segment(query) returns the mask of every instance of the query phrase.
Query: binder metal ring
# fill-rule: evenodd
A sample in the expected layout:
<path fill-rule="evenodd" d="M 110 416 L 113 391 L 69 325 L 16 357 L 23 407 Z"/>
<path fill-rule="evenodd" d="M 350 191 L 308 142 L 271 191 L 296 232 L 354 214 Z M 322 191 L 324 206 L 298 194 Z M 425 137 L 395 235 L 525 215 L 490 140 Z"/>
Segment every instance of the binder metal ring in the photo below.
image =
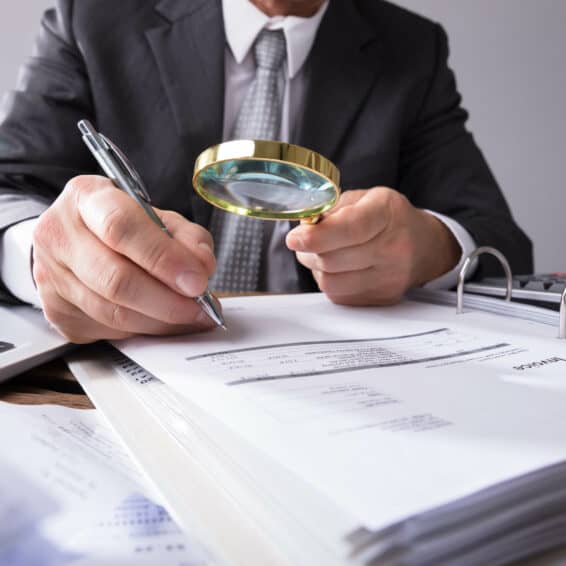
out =
<path fill-rule="evenodd" d="M 484 246 L 478 248 L 467 257 L 459 273 L 457 291 L 457 314 L 462 314 L 464 305 L 464 284 L 467 273 L 473 261 L 482 254 L 489 254 L 497 258 L 504 269 L 506 278 L 506 293 L 505 300 L 509 302 L 512 297 L 512 272 L 507 258 L 497 249 L 489 246 Z"/>
<path fill-rule="evenodd" d="M 559 339 L 566 339 L 566 288 L 562 294 L 560 306 L 560 318 Z"/>

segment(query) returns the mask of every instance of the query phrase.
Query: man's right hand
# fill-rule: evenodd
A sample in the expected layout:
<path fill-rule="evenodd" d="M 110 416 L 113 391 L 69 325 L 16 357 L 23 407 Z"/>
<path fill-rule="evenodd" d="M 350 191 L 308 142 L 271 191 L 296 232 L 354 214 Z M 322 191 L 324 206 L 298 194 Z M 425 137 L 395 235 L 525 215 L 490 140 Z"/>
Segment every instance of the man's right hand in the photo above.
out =
<path fill-rule="evenodd" d="M 33 238 L 33 274 L 47 320 L 64 336 L 74 343 L 87 343 L 102 339 L 121 339 L 137 334 L 163 335 L 205 330 L 215 325 L 192 298 L 203 293 L 215 268 L 212 237 L 205 229 L 170 211 L 155 210 L 174 237 L 173 240 L 150 220 L 137 202 L 116 187 L 105 177 L 83 176 L 72 179 L 56 201 L 39 219 Z"/>

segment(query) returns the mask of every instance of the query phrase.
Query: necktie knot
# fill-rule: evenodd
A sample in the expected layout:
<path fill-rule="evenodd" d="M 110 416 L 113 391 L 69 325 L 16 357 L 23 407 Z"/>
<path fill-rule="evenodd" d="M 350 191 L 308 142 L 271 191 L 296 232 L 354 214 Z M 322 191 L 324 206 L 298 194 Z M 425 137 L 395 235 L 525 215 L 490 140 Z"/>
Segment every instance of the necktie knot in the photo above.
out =
<path fill-rule="evenodd" d="M 279 70 L 286 57 L 286 43 L 284 34 L 282 30 L 263 30 L 258 37 L 254 45 L 254 50 L 256 62 L 258 68 L 266 69 L 272 71 Z"/>

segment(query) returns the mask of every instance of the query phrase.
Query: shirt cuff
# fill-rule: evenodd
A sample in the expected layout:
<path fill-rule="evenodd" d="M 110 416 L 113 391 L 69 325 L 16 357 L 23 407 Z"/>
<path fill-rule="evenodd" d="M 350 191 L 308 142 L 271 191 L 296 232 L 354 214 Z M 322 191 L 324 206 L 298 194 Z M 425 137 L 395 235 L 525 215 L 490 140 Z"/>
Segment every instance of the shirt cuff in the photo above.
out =
<path fill-rule="evenodd" d="M 38 219 L 34 218 L 17 223 L 9 228 L 0 237 L 0 276 L 5 286 L 17 299 L 41 309 L 41 302 L 32 276 L 32 242 L 33 232 L 37 223 Z"/>
<path fill-rule="evenodd" d="M 467 257 L 477 248 L 475 241 L 466 229 L 456 221 L 443 215 L 429 210 L 425 211 L 434 216 L 444 224 L 448 228 L 455 238 L 460 246 L 462 253 L 458 264 L 450 271 L 424 285 L 424 289 L 439 290 L 443 290 L 450 289 L 456 286 L 458 282 L 459 274 Z M 477 269 L 478 262 L 477 257 L 468 270 L 466 276 L 467 279 L 471 277 Z"/>

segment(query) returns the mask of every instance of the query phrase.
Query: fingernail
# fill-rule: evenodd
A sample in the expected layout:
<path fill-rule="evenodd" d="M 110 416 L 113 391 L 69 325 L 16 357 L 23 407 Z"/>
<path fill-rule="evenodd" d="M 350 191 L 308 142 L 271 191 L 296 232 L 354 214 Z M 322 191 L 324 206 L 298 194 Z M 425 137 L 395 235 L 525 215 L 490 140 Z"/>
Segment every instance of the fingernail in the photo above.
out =
<path fill-rule="evenodd" d="M 202 291 L 202 286 L 200 282 L 201 278 L 198 273 L 191 271 L 187 271 L 180 274 L 176 279 L 176 284 L 180 291 L 187 296 L 192 298 L 198 296 Z"/>

